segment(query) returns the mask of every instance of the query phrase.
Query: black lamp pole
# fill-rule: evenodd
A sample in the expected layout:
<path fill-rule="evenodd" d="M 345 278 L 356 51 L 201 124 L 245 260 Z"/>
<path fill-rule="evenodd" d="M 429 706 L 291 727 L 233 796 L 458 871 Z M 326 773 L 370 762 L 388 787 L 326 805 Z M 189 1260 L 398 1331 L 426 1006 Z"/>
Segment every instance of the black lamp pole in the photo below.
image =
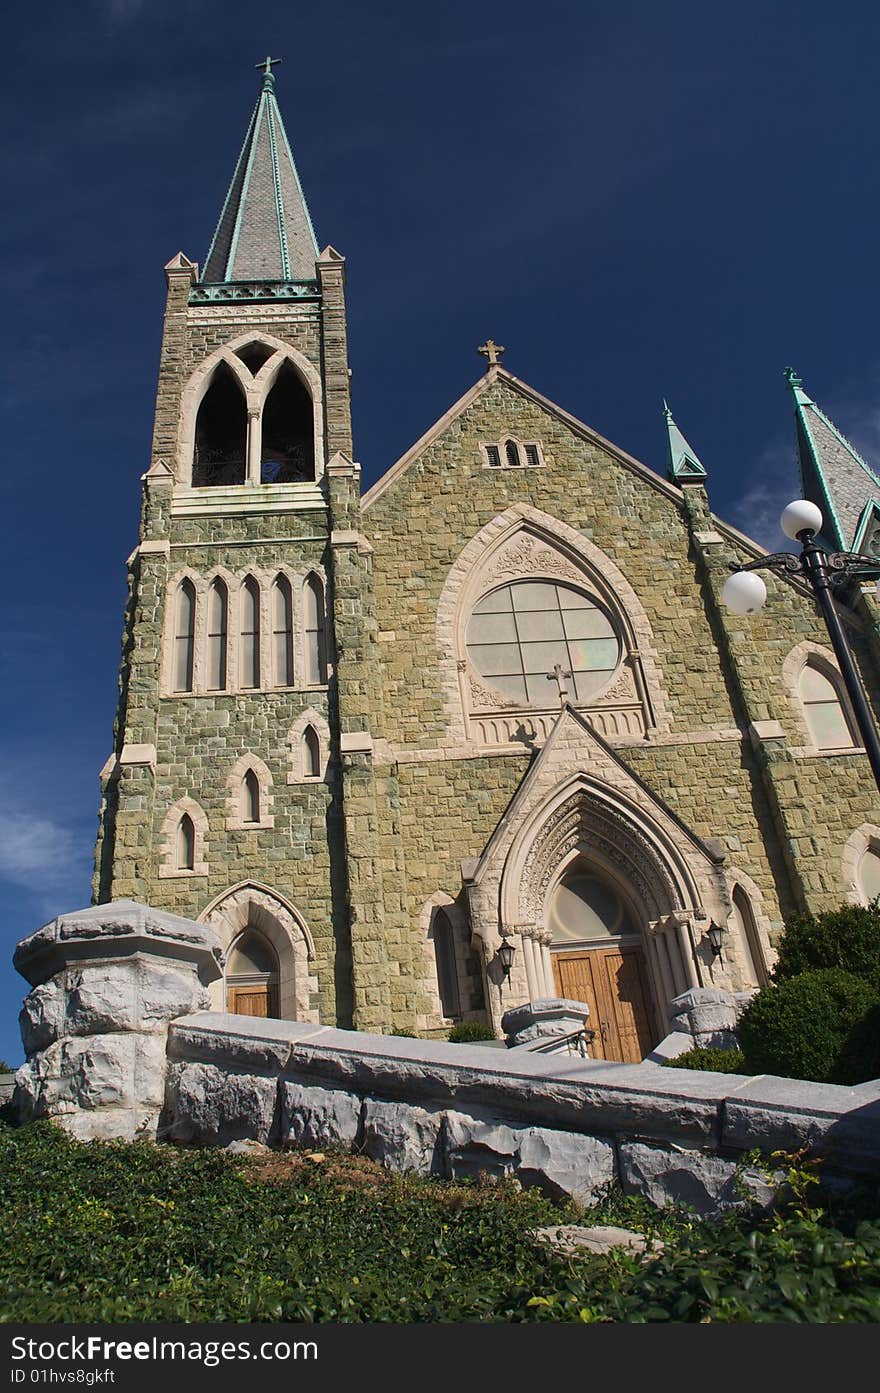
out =
<path fill-rule="evenodd" d="M 806 528 L 796 534 L 801 546 L 800 557 L 791 552 L 776 553 L 744 566 L 732 563 L 730 569 L 736 573 L 768 569 L 781 573 L 798 574 L 809 583 L 825 623 L 839 664 L 862 740 L 879 790 L 880 786 L 880 741 L 874 721 L 833 597 L 832 589 L 854 579 L 870 579 L 880 577 L 880 564 L 873 558 L 853 552 L 827 552 L 816 543 L 814 530 Z"/>

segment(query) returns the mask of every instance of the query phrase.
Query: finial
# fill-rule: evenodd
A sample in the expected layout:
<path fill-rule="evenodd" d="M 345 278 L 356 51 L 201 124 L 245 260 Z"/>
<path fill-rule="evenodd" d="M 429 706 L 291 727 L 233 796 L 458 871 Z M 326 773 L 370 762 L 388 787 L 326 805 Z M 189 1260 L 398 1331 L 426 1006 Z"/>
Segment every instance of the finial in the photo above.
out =
<path fill-rule="evenodd" d="M 478 347 L 477 352 L 487 358 L 489 368 L 500 364 L 500 358 L 506 350 L 504 346 L 497 345 L 492 339 L 488 339 L 486 343 Z"/>
<path fill-rule="evenodd" d="M 279 58 L 273 58 L 268 55 L 265 59 L 260 61 L 255 67 L 262 70 L 264 75 L 263 80 L 263 90 L 268 90 L 270 91 L 274 89 L 274 76 L 272 72 L 272 67 L 284 61 Z"/>
<path fill-rule="evenodd" d="M 802 379 L 794 368 L 789 366 L 783 369 L 783 374 L 789 384 L 793 390 L 799 390 L 802 386 Z"/>
<path fill-rule="evenodd" d="M 673 418 L 671 410 L 666 399 L 663 397 L 663 406 L 664 416 L 667 424 L 673 424 Z"/>

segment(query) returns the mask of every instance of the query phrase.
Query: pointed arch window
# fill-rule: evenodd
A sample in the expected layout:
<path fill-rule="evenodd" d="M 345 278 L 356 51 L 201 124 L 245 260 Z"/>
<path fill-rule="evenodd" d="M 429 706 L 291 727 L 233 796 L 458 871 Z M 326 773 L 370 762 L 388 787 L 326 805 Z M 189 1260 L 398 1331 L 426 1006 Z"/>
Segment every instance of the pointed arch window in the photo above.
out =
<path fill-rule="evenodd" d="M 272 593 L 274 682 L 276 686 L 292 686 L 294 681 L 293 648 L 293 618 L 292 593 L 290 583 L 285 576 L 279 575 L 273 584 Z"/>
<path fill-rule="evenodd" d="M 236 355 L 241 360 L 252 374 L 256 375 L 264 365 L 274 354 L 276 350 L 270 346 L 259 341 L 254 341 L 235 349 Z"/>
<path fill-rule="evenodd" d="M 194 487 L 213 487 L 244 484 L 245 480 L 247 429 L 247 409 L 241 385 L 227 364 L 221 363 L 214 374 L 211 383 L 200 404 L 196 420 L 192 483 Z"/>
<path fill-rule="evenodd" d="M 176 837 L 176 870 L 181 871 L 193 871 L 195 867 L 195 829 L 193 821 L 189 814 L 184 813 L 179 820 Z"/>
<path fill-rule="evenodd" d="M 798 693 L 806 722 L 814 747 L 819 751 L 852 748 L 855 742 L 841 697 L 840 689 L 830 670 L 826 670 L 811 659 L 802 668 L 798 682 Z"/>
<path fill-rule="evenodd" d="M 282 365 L 264 405 L 261 427 L 261 483 L 283 483 L 315 480 L 314 421 L 312 399 L 292 364 L 287 360 Z"/>
<path fill-rule="evenodd" d="M 308 685 L 325 685 L 327 678 L 326 657 L 324 591 L 322 583 L 316 575 L 309 575 L 304 586 L 306 674 Z"/>
<path fill-rule="evenodd" d="M 461 1009 L 456 956 L 456 949 L 453 925 L 448 915 L 441 909 L 437 909 L 433 915 L 432 932 L 438 990 L 442 1014 L 448 1018 L 457 1019 L 461 1018 Z"/>
<path fill-rule="evenodd" d="M 309 725 L 305 729 L 302 740 L 302 766 L 304 778 L 320 778 L 321 766 L 320 743 L 315 728 Z"/>
<path fill-rule="evenodd" d="M 239 684 L 242 689 L 257 689 L 260 685 L 260 591 L 256 580 L 249 575 L 244 582 L 241 593 L 240 620 Z"/>
<path fill-rule="evenodd" d="M 519 468 L 521 464 L 519 449 L 517 443 L 512 439 L 508 439 L 505 444 L 505 454 L 508 467 Z"/>
<path fill-rule="evenodd" d="M 259 824 L 261 820 L 261 793 L 259 780 L 254 770 L 248 769 L 244 776 L 241 787 L 241 819 L 243 824 Z"/>
<path fill-rule="evenodd" d="M 175 692 L 186 693 L 193 691 L 194 644 L 196 595 L 194 584 L 188 578 L 183 580 L 178 588 L 175 600 L 175 618 L 173 668 L 173 688 Z"/>
<path fill-rule="evenodd" d="M 737 885 L 733 890 L 731 898 L 733 912 L 731 918 L 732 925 L 739 944 L 750 985 L 766 986 L 769 979 L 759 934 L 749 898 L 741 886 Z"/>
<path fill-rule="evenodd" d="M 224 581 L 218 577 L 212 583 L 208 593 L 207 636 L 207 686 L 210 691 L 224 691 L 227 686 L 228 596 L 228 590 Z"/>

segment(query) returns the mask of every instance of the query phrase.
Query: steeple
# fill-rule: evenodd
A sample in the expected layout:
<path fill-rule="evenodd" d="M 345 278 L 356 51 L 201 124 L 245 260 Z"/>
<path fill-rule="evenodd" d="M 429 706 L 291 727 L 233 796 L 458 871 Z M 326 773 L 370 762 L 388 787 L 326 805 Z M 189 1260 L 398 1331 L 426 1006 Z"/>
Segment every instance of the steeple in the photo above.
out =
<path fill-rule="evenodd" d="M 794 396 L 796 429 L 803 497 L 816 504 L 824 515 L 823 538 L 835 550 L 859 550 L 880 506 L 880 479 L 803 389 L 802 378 L 789 366 L 783 371 Z"/>
<path fill-rule="evenodd" d="M 667 463 L 667 477 L 671 482 L 679 484 L 684 481 L 699 481 L 707 478 L 707 473 L 696 453 L 689 444 L 674 421 L 668 403 L 664 400 L 663 406 L 668 438 Z"/>
<path fill-rule="evenodd" d="M 247 281 L 314 281 L 318 247 L 275 95 L 272 65 L 280 60 L 268 58 L 258 65 L 263 71 L 262 86 L 205 263 L 201 282 L 212 284 Z"/>

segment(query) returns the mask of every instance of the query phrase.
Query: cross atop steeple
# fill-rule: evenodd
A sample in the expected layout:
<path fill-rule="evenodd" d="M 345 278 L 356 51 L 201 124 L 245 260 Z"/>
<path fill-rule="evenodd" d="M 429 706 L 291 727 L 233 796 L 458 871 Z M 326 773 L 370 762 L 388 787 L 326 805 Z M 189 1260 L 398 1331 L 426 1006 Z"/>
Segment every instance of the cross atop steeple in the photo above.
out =
<path fill-rule="evenodd" d="M 268 85 L 270 89 L 274 86 L 274 75 L 272 71 L 273 66 L 281 63 L 283 60 L 279 58 L 273 58 L 268 55 L 265 59 L 260 61 L 255 67 L 262 70 L 264 74 L 264 88 Z"/>
<path fill-rule="evenodd" d="M 499 365 L 501 356 L 506 351 L 504 346 L 497 345 L 493 339 L 488 339 L 486 343 L 478 347 L 477 352 L 486 357 L 488 362 L 489 367 Z"/>

